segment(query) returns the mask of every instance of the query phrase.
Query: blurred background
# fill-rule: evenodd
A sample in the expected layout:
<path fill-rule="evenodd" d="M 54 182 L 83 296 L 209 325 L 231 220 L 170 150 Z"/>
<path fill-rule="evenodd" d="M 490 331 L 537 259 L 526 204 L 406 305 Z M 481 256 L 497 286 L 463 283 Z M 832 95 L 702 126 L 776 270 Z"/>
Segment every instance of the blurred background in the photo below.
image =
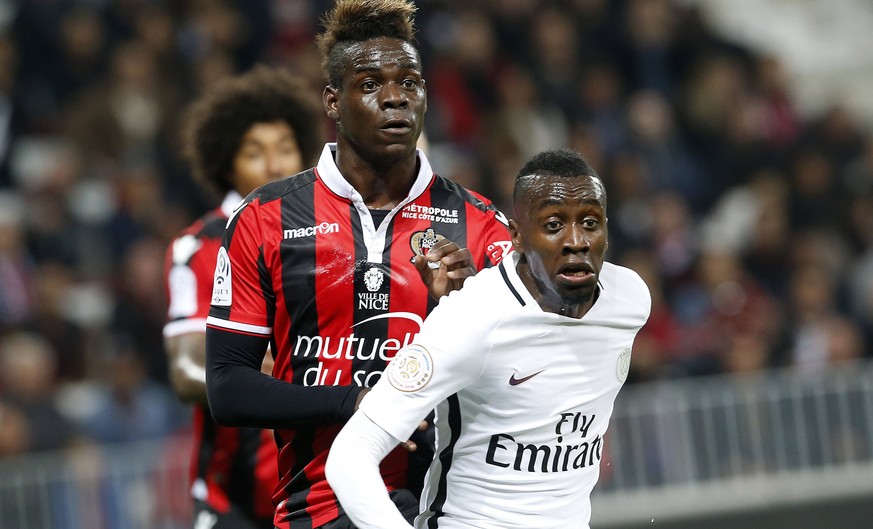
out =
<path fill-rule="evenodd" d="M 507 212 L 514 175 L 525 159 L 543 149 L 564 146 L 583 152 L 605 181 L 609 196 L 610 260 L 638 270 L 653 292 L 653 311 L 635 346 L 630 375 L 616 405 L 593 507 L 593 527 L 677 529 L 687 527 L 869 528 L 873 508 L 873 53 L 873 4 L 864 0 L 421 0 L 416 24 L 430 99 L 426 129 L 435 170 L 485 195 Z M 327 0 L 0 0 L 0 528 L 190 528 L 188 411 L 170 391 L 161 334 L 166 311 L 161 279 L 163 252 L 171 237 L 217 202 L 195 185 L 179 154 L 179 123 L 185 106 L 218 79 L 266 62 L 305 76 L 318 94 L 324 85 L 313 43 Z"/>

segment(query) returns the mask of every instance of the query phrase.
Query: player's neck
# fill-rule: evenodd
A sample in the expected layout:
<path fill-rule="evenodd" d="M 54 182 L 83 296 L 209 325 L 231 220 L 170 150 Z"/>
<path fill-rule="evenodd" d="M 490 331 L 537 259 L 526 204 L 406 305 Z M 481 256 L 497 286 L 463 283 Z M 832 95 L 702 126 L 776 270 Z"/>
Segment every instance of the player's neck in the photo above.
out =
<path fill-rule="evenodd" d="M 336 154 L 336 164 L 341 174 L 361 195 L 368 208 L 375 209 L 391 209 L 407 197 L 416 177 L 418 170 L 418 159 L 414 154 L 410 157 L 385 166 L 377 166 L 361 157 L 338 150 Z"/>
<path fill-rule="evenodd" d="M 580 319 L 591 309 L 599 294 L 599 288 L 594 289 L 591 296 L 584 299 L 575 299 L 571 300 L 563 299 L 554 292 L 547 288 L 545 284 L 534 276 L 527 261 L 523 259 L 516 264 L 516 271 L 528 291 L 543 311 L 561 315 L 569 318 Z"/>

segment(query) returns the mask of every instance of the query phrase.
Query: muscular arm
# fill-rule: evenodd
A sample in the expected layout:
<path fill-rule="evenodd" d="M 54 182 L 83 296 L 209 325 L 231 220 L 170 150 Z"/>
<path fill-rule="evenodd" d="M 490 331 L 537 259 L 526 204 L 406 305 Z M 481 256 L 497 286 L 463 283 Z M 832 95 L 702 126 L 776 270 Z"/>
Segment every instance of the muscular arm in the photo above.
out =
<path fill-rule="evenodd" d="M 268 343 L 268 338 L 239 334 L 210 327 L 206 330 L 206 385 L 210 410 L 218 423 L 228 426 L 248 426 L 264 428 L 292 428 L 308 423 L 345 423 L 355 411 L 359 395 L 363 389 L 355 386 L 303 386 L 276 379 L 259 371 Z"/>
<path fill-rule="evenodd" d="M 165 346 L 169 356 L 169 363 L 170 379 L 174 390 L 179 399 L 185 403 L 207 405 L 206 377 L 205 368 L 205 338 L 203 332 L 192 332 L 170 337 L 165 339 Z"/>

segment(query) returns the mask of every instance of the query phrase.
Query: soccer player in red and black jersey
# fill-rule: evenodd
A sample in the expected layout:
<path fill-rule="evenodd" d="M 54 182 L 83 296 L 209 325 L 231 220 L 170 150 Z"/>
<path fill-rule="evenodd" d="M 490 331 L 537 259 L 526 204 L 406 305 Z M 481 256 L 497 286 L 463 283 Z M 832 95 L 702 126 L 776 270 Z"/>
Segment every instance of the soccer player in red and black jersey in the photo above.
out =
<path fill-rule="evenodd" d="M 455 289 L 478 270 L 498 263 L 511 245 L 505 219 L 488 200 L 434 173 L 424 153 L 416 149 L 426 108 L 426 94 L 419 54 L 413 43 L 415 6 L 407 0 L 339 0 L 324 19 L 325 31 L 317 38 L 328 83 L 322 97 L 327 116 L 336 121 L 337 142 L 326 145 L 316 166 L 288 180 L 269 184 L 252 193 L 231 217 L 218 258 L 211 309 L 207 323 L 207 385 L 210 405 L 216 419 L 225 424 L 275 428 L 280 443 L 280 482 L 274 500 L 277 506 L 275 524 L 279 529 L 351 527 L 324 476 L 324 464 L 333 439 L 396 352 L 416 336 L 421 322 L 442 296 Z M 387 457 L 381 469 L 391 497 L 410 520 L 419 512 L 413 491 L 421 488 L 420 476 L 410 482 L 410 442 Z M 258 371 L 269 344 L 275 359 L 273 378 Z"/>
<path fill-rule="evenodd" d="M 246 74 L 229 79 L 211 90 L 193 105 L 188 116 L 184 133 L 185 152 L 196 178 L 224 193 L 222 205 L 199 219 L 174 239 L 167 252 L 165 270 L 165 284 L 169 308 L 164 337 L 170 359 L 171 379 L 176 393 L 183 401 L 194 404 L 195 444 L 191 467 L 195 528 L 272 528 L 274 508 L 272 498 L 278 479 L 276 442 L 271 431 L 254 428 L 226 428 L 214 422 L 207 407 L 205 379 L 205 334 L 217 254 L 228 218 L 236 205 L 256 187 L 297 173 L 315 161 L 323 143 L 317 97 L 308 97 L 305 84 L 283 70 L 259 66 Z M 271 365 L 272 357 L 267 357 L 265 364 Z"/>

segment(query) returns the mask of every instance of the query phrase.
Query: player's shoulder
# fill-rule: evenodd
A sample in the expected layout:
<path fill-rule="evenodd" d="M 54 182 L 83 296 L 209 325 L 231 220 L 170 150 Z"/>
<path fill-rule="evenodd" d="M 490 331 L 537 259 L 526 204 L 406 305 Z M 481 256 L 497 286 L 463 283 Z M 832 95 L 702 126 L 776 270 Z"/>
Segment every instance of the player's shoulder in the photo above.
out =
<path fill-rule="evenodd" d="M 205 248 L 215 249 L 220 243 L 223 235 L 227 217 L 222 213 L 219 207 L 204 214 L 184 229 L 177 233 L 168 246 L 168 252 L 174 264 L 183 264 L 188 262 L 196 253 Z"/>
<path fill-rule="evenodd" d="M 313 186 L 317 178 L 314 168 L 310 168 L 301 172 L 283 179 L 268 183 L 256 189 L 246 197 L 245 203 L 250 203 L 257 199 L 261 204 L 283 198 L 289 195 L 294 195 L 298 193 L 305 192 Z"/>
<path fill-rule="evenodd" d="M 292 204 L 310 203 L 312 195 L 311 189 L 317 178 L 314 168 L 310 168 L 294 175 L 262 185 L 251 192 L 236 206 L 226 224 L 227 228 L 233 232 L 236 225 L 242 218 L 248 218 L 243 223 L 254 222 L 250 219 L 261 217 L 262 208 L 276 201 L 284 199 Z"/>
<path fill-rule="evenodd" d="M 648 286 L 637 272 L 629 268 L 609 262 L 604 262 L 599 278 L 604 291 L 613 303 L 618 305 L 618 309 L 647 318 L 651 309 L 651 295 Z"/>
<path fill-rule="evenodd" d="M 507 264 L 505 259 L 501 264 L 481 270 L 475 275 L 467 279 L 460 290 L 454 291 L 440 301 L 440 306 L 444 303 L 458 311 L 470 314 L 472 318 L 477 320 L 491 316 L 500 319 L 502 315 L 514 309 L 519 309 L 524 306 L 513 292 L 514 287 L 503 268 Z"/>
<path fill-rule="evenodd" d="M 490 199 L 449 179 L 436 173 L 432 185 L 432 189 L 443 189 L 448 193 L 457 196 L 465 202 L 471 205 L 474 209 L 484 213 L 493 213 L 498 211 Z"/>

